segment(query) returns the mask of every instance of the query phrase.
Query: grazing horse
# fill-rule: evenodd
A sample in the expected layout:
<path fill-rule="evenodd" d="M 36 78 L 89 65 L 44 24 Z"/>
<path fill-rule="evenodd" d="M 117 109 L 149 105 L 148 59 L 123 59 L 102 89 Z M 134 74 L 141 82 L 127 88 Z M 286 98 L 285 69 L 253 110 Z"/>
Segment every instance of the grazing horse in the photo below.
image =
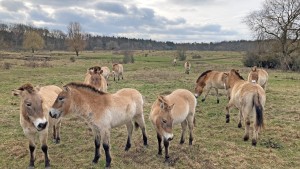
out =
<path fill-rule="evenodd" d="M 112 71 L 112 73 L 114 77 L 114 82 L 115 80 L 116 75 L 118 79 L 119 82 L 120 78 L 121 75 L 123 80 L 123 74 L 124 70 L 123 69 L 123 65 L 121 64 L 113 64 Z"/>
<path fill-rule="evenodd" d="M 44 154 L 45 162 L 45 166 L 46 168 L 50 167 L 50 161 L 48 157 L 48 148 L 47 144 L 48 132 L 48 128 L 53 127 L 53 137 L 55 142 L 59 144 L 60 138 L 60 134 L 59 136 L 61 122 L 61 118 L 55 119 L 50 118 L 48 113 L 50 108 L 54 102 L 57 96 L 62 90 L 58 87 L 53 85 L 41 87 L 34 87 L 30 84 L 25 84 L 20 87 L 12 91 L 12 95 L 20 97 L 20 124 L 23 129 L 25 135 L 29 140 L 30 159 L 29 168 L 34 168 L 35 154 L 36 145 L 35 144 L 35 137 L 37 133 L 41 144 L 41 148 Z"/>
<path fill-rule="evenodd" d="M 103 72 L 103 70 L 99 67 L 100 68 L 94 67 L 94 69 L 89 68 L 86 74 L 86 75 L 84 83 L 87 84 L 91 85 L 101 91 L 102 91 L 106 92 L 107 90 L 107 85 L 108 87 L 106 79 L 102 76 Z"/>
<path fill-rule="evenodd" d="M 208 71 L 203 72 L 198 78 L 196 82 L 195 93 L 195 97 L 198 98 L 202 93 L 205 87 L 206 89 L 207 87 L 207 91 L 202 100 L 202 102 L 204 102 L 211 89 L 214 88 L 216 92 L 217 96 L 217 103 L 219 103 L 219 98 L 218 89 L 224 89 L 225 87 L 225 80 L 224 82 L 225 77 L 224 72 L 215 71 L 211 70 L 206 70 Z"/>
<path fill-rule="evenodd" d="M 101 70 L 103 70 L 103 73 L 102 74 L 104 78 L 108 81 L 110 74 L 110 70 L 107 66 L 103 66 L 102 68 L 101 66 Z"/>
<path fill-rule="evenodd" d="M 152 106 L 150 115 L 150 119 L 157 132 L 158 148 L 158 154 L 161 155 L 162 153 L 162 149 L 161 145 L 162 139 L 164 144 L 165 150 L 165 160 L 167 161 L 169 158 L 168 149 L 169 145 L 169 141 L 173 140 L 173 135 L 172 131 L 173 125 L 181 124 L 182 128 L 182 132 L 181 137 L 180 144 L 183 144 L 185 140 L 185 132 L 188 125 L 190 133 L 189 140 L 189 144 L 192 145 L 193 139 L 193 131 L 195 120 L 195 112 L 197 101 L 193 94 L 189 91 L 185 89 L 177 89 L 170 94 L 166 96 L 159 96 Z"/>
<path fill-rule="evenodd" d="M 265 92 L 261 86 L 257 84 L 246 81 L 241 77 L 237 70 L 232 69 L 229 73 L 225 73 L 226 75 L 225 82 L 226 80 L 226 89 L 229 89 L 230 98 L 229 102 L 226 107 L 226 123 L 229 123 L 230 119 L 229 110 L 234 106 L 239 109 L 239 122 L 238 127 L 242 128 L 241 119 L 244 118 L 245 130 L 244 141 L 248 141 L 249 137 L 250 119 L 249 115 L 253 114 L 254 118 L 253 130 L 253 134 L 252 145 L 256 146 L 259 131 L 261 130 L 264 125 L 263 120 L 263 114 L 266 97 Z"/>
<path fill-rule="evenodd" d="M 258 69 L 255 65 L 251 70 L 251 71 L 248 76 L 248 81 L 250 82 L 259 84 L 265 91 L 266 89 L 268 78 L 268 73 L 263 69 Z"/>
<path fill-rule="evenodd" d="M 49 113 L 52 118 L 58 118 L 73 113 L 85 119 L 92 130 L 95 138 L 95 154 L 93 162 L 97 163 L 100 157 L 100 153 L 99 149 L 101 141 L 105 152 L 106 160 L 106 167 L 110 167 L 111 160 L 110 149 L 110 135 L 111 129 L 125 124 L 127 128 L 128 134 L 127 143 L 125 147 L 125 151 L 128 151 L 131 146 L 131 140 L 133 128 L 133 121 L 136 127 L 140 127 L 142 131 L 144 144 L 147 145 L 147 139 L 143 111 L 143 97 L 137 90 L 128 88 L 122 89 L 113 94 L 102 92 L 89 85 L 78 83 L 70 83 L 64 86 L 64 90 L 59 94 Z"/>
<path fill-rule="evenodd" d="M 184 65 L 185 69 L 185 73 L 188 74 L 189 74 L 191 67 L 191 63 L 187 61 L 187 63 L 186 61 Z"/>

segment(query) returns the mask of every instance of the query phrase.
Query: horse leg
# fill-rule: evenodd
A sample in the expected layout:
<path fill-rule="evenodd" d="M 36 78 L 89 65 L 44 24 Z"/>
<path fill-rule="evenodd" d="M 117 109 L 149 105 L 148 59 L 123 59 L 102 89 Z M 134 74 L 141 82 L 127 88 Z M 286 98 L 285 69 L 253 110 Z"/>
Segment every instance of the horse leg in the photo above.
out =
<path fill-rule="evenodd" d="M 35 154 L 35 150 L 36 146 L 35 145 L 35 140 L 34 142 L 35 138 L 35 135 L 33 134 L 28 134 L 27 136 L 29 140 L 29 144 L 30 156 L 30 160 L 28 169 L 29 168 L 34 168 Z"/>
<path fill-rule="evenodd" d="M 158 154 L 161 155 L 162 155 L 162 148 L 161 144 L 162 140 L 162 136 L 158 133 L 157 133 L 158 147 Z"/>
<path fill-rule="evenodd" d="M 123 73 L 121 73 L 122 79 L 123 81 Z"/>
<path fill-rule="evenodd" d="M 99 151 L 101 139 L 99 134 L 94 132 L 95 138 L 94 142 L 95 146 L 95 153 L 94 158 L 92 162 L 95 164 L 99 162 L 98 161 L 100 157 L 100 151 Z"/>
<path fill-rule="evenodd" d="M 101 137 L 103 144 L 102 143 L 103 147 L 104 151 L 105 151 L 106 161 L 106 166 L 104 167 L 109 168 L 110 168 L 111 161 L 110 148 L 110 131 L 108 130 L 102 130 L 101 133 Z"/>
<path fill-rule="evenodd" d="M 165 162 L 167 162 L 169 158 L 169 152 L 168 154 L 169 146 L 169 141 L 165 139 L 164 140 L 165 154 Z"/>
<path fill-rule="evenodd" d="M 185 141 L 185 134 L 187 126 L 187 120 L 185 120 L 181 123 L 182 131 L 180 143 L 181 144 L 183 144 Z"/>
<path fill-rule="evenodd" d="M 132 135 L 133 127 L 132 121 L 131 121 L 126 124 L 128 135 L 127 142 L 125 147 L 125 151 L 128 151 L 130 149 L 131 145 L 131 139 Z"/>
<path fill-rule="evenodd" d="M 60 131 L 61 123 L 61 119 L 58 119 L 57 122 L 53 127 L 53 134 L 54 138 L 53 139 L 54 143 L 58 144 L 59 142 L 60 144 Z"/>
<path fill-rule="evenodd" d="M 192 145 L 193 139 L 193 135 L 194 121 L 194 115 L 190 114 L 189 116 L 188 114 L 187 120 L 189 128 L 190 135 L 189 138 L 189 145 Z"/>
<path fill-rule="evenodd" d="M 241 110 L 239 110 L 239 119 L 238 128 L 241 128 L 242 127 L 241 120 L 243 119 L 243 115 Z"/>
<path fill-rule="evenodd" d="M 245 128 L 244 141 L 248 141 L 249 139 L 249 135 L 250 123 L 249 114 L 249 110 L 252 110 L 252 108 L 250 107 L 245 106 L 245 108 L 243 105 L 242 109 L 242 113 L 244 118 Z"/>
<path fill-rule="evenodd" d="M 40 142 L 42 146 L 41 148 L 44 154 L 45 162 L 45 168 L 50 168 L 50 161 L 48 155 L 48 149 L 47 142 L 48 134 L 48 130 L 47 127 L 44 131 L 39 134 L 39 136 Z"/>
<path fill-rule="evenodd" d="M 255 146 L 256 146 L 257 142 L 258 136 L 260 129 L 261 128 L 257 127 L 256 114 L 253 116 L 254 118 L 253 122 L 254 120 L 253 127 L 253 134 L 252 145 Z"/>
<path fill-rule="evenodd" d="M 201 101 L 204 102 L 205 101 L 207 96 L 209 93 L 211 89 L 211 87 L 209 87 L 206 93 Z"/>
<path fill-rule="evenodd" d="M 230 101 L 229 102 L 226 107 L 226 123 L 229 123 L 230 121 L 230 113 L 229 115 L 230 111 L 230 110 L 233 105 Z"/>
<path fill-rule="evenodd" d="M 146 146 L 148 145 L 147 142 L 147 136 L 146 131 L 144 117 L 142 113 L 141 115 L 139 115 L 134 119 L 138 126 L 141 128 L 142 132 L 144 145 Z"/>
<path fill-rule="evenodd" d="M 217 102 L 219 105 L 219 98 L 218 89 L 216 87 L 215 89 L 217 97 Z"/>

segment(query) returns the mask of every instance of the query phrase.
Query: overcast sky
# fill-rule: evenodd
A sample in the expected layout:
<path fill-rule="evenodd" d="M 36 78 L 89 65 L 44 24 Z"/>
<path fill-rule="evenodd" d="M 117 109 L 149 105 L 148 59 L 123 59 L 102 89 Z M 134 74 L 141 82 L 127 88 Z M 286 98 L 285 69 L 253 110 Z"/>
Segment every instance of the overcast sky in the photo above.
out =
<path fill-rule="evenodd" d="M 46 27 L 49 29 L 58 29 L 66 32 L 67 25 L 72 21 L 80 23 L 83 28 L 84 32 L 101 35 L 149 39 L 161 41 L 186 42 L 216 42 L 226 40 L 252 40 L 253 36 L 248 28 L 241 20 L 252 11 L 259 10 L 262 6 L 263 0 L 0 0 L 0 23 L 17 23 L 30 24 L 39 27 Z"/>

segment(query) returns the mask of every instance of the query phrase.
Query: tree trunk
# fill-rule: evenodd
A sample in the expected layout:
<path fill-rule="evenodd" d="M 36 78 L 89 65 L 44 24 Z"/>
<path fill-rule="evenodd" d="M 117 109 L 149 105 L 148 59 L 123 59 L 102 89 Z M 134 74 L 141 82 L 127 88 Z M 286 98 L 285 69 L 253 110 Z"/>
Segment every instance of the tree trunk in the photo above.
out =
<path fill-rule="evenodd" d="M 79 55 L 79 51 L 77 50 L 75 50 L 76 54 L 77 57 Z"/>
<path fill-rule="evenodd" d="M 34 53 L 34 48 L 30 48 L 32 49 L 32 53 Z"/>

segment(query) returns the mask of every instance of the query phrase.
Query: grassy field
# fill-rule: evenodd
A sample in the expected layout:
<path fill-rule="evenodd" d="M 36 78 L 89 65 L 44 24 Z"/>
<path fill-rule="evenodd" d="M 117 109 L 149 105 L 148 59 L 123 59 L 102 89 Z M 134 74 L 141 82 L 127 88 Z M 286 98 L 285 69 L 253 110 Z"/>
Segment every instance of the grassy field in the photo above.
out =
<path fill-rule="evenodd" d="M 126 126 L 119 127 L 112 130 L 111 141 L 112 168 L 179 168 L 248 168 L 300 168 L 300 73 L 284 72 L 276 70 L 267 70 L 269 74 L 269 84 L 267 88 L 267 99 L 264 115 L 266 128 L 260 133 L 257 147 L 251 146 L 251 141 L 243 142 L 244 129 L 237 128 L 238 113 L 236 109 L 231 111 L 231 120 L 230 124 L 225 124 L 225 106 L 227 102 L 225 91 L 221 91 L 220 104 L 216 103 L 214 91 L 209 95 L 203 104 L 199 97 L 196 114 L 196 126 L 194 132 L 194 143 L 191 147 L 187 143 L 179 145 L 181 126 L 175 126 L 174 133 L 174 139 L 170 144 L 170 163 L 164 163 L 164 156 L 157 155 L 157 142 L 155 130 L 149 120 L 150 108 L 158 94 L 172 91 L 179 88 L 184 88 L 194 92 L 196 78 L 204 71 L 210 69 L 226 71 L 232 68 L 239 69 L 245 79 L 250 69 L 242 66 L 241 60 L 244 53 L 234 52 L 206 52 L 188 51 L 188 59 L 192 64 L 192 72 L 188 75 L 184 74 L 183 62 L 179 62 L 175 67 L 171 63 L 175 55 L 175 51 L 135 51 L 135 64 L 124 64 L 124 80 L 115 83 L 110 77 L 108 91 L 112 93 L 125 87 L 135 88 L 141 92 L 145 98 L 144 112 L 149 142 L 149 147 L 143 147 L 141 131 L 134 131 L 131 150 L 124 152 L 127 136 Z M 29 157 L 28 142 L 24 135 L 19 123 L 19 98 L 11 96 L 11 90 L 16 88 L 27 82 L 40 86 L 54 84 L 60 86 L 69 82 L 82 82 L 87 68 L 96 65 L 111 67 L 112 61 L 122 60 L 122 56 L 107 52 L 84 52 L 73 62 L 69 61 L 73 53 L 63 52 L 57 52 L 49 53 L 51 60 L 46 63 L 38 62 L 42 66 L 34 68 L 28 66 L 30 62 L 22 59 L 27 53 L 8 53 L 2 52 L 0 59 L 0 90 L 1 94 L 0 101 L 0 168 L 26 168 L 29 163 Z M 76 117 L 70 116 L 63 119 L 61 134 L 61 144 L 55 145 L 49 137 L 49 154 L 51 161 L 52 169 L 70 169 L 103 168 L 105 164 L 104 153 L 102 146 L 100 162 L 96 165 L 92 164 L 94 152 L 94 143 L 92 134 L 82 120 Z M 35 166 L 41 169 L 44 165 L 43 154 L 38 143 Z M 191 59 L 195 55 L 200 55 L 202 58 Z M 7 65 L 11 65 L 10 69 L 4 69 Z"/>

